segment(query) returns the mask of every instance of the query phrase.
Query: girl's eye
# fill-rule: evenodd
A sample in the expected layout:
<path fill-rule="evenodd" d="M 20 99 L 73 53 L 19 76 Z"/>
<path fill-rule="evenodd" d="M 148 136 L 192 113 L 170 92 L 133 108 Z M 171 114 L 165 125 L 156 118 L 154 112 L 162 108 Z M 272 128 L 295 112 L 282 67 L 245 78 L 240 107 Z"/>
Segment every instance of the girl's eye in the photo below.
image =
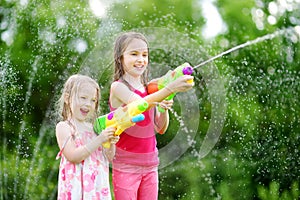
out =
<path fill-rule="evenodd" d="M 81 99 L 86 99 L 86 97 L 82 96 Z"/>

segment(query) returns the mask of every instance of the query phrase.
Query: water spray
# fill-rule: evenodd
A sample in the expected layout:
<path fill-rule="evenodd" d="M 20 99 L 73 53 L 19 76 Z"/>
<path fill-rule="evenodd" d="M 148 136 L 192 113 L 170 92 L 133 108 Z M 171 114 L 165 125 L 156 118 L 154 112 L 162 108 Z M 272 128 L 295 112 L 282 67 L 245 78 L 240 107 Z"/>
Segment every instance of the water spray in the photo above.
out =
<path fill-rule="evenodd" d="M 203 66 L 213 61 L 214 60 L 232 52 L 251 45 L 267 40 L 270 40 L 286 32 L 286 30 L 290 29 L 292 28 L 287 28 L 289 29 L 285 29 L 279 30 L 271 34 L 268 34 L 261 37 L 259 37 L 253 40 L 251 40 L 239 45 L 225 51 L 193 67 L 188 63 L 185 63 L 177 67 L 176 69 L 168 71 L 168 73 L 159 79 L 151 82 L 147 85 L 147 89 L 149 94 L 151 94 L 158 91 L 165 87 L 170 83 L 174 81 L 181 76 L 186 75 L 192 75 L 193 71 L 198 68 Z M 169 97 L 165 99 L 168 100 L 172 99 L 175 95 L 176 94 L 173 94 L 169 96 Z M 190 83 L 193 81 L 189 81 Z"/>
<path fill-rule="evenodd" d="M 210 58 L 207 60 L 202 62 L 195 66 L 191 66 L 189 63 L 185 63 L 179 66 L 175 69 L 171 70 L 166 74 L 157 80 L 150 82 L 147 86 L 148 93 L 150 94 L 162 89 L 170 83 L 177 79 L 179 77 L 185 75 L 192 75 L 194 70 L 201 67 L 214 60 L 232 52 L 251 45 L 267 40 L 271 40 L 279 35 L 285 34 L 287 30 L 292 28 L 287 28 L 289 29 L 284 29 L 276 31 L 276 32 L 259 37 L 253 40 L 248 41 L 244 43 L 229 49 L 215 56 Z M 219 108 L 215 108 L 215 111 L 221 115 L 212 116 L 213 121 L 204 139 L 198 154 L 199 159 L 205 157 L 212 149 L 217 142 L 219 137 L 221 133 L 222 125 L 224 123 L 224 119 L 221 117 L 225 115 L 225 109 L 224 104 Z M 171 94 L 168 98 L 169 100 L 175 96 Z"/>
<path fill-rule="evenodd" d="M 270 40 L 278 36 L 279 35 L 281 35 L 286 32 L 287 29 L 282 29 L 284 30 L 279 30 L 271 34 L 269 34 L 262 36 L 250 41 L 248 41 L 244 43 L 229 49 L 215 56 L 208 59 L 209 60 L 204 61 L 201 63 L 191 68 L 196 69 L 209 63 L 214 60 L 232 52 L 240 49 L 254 44 L 259 43 L 266 40 Z M 289 29 L 291 29 L 290 27 Z"/>

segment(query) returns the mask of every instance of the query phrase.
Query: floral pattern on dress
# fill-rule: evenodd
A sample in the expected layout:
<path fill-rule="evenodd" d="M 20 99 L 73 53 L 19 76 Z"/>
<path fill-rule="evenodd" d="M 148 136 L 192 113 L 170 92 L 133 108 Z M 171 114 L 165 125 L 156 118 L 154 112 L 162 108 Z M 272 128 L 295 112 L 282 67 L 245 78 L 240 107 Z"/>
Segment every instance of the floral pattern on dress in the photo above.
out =
<path fill-rule="evenodd" d="M 65 158 L 63 154 L 61 156 L 61 160 L 59 169 L 58 186 L 58 200 L 111 200 L 111 194 L 109 184 L 109 164 L 102 151 L 102 147 L 100 147 L 95 151 L 87 158 L 82 162 L 78 164 L 72 163 Z M 75 143 L 77 147 L 81 146 L 91 141 L 96 135 L 93 133 L 87 132 L 83 132 L 85 133 L 75 135 Z M 82 138 L 87 138 L 85 140 Z"/>

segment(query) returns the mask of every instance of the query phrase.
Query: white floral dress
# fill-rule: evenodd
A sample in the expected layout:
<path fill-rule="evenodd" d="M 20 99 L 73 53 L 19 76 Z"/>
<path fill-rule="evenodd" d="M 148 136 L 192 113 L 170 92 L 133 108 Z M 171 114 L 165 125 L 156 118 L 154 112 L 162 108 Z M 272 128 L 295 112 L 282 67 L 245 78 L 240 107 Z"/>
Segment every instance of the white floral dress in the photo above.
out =
<path fill-rule="evenodd" d="M 61 156 L 61 160 L 59 169 L 58 186 L 58 200 L 111 200 L 111 196 L 109 182 L 109 164 L 100 147 L 95 151 L 87 158 L 79 164 L 72 163 L 67 160 L 62 153 L 64 146 L 59 154 Z M 72 136 L 75 141 L 77 147 L 81 146 L 87 143 L 94 137 L 96 137 L 95 133 L 85 132 L 80 134 L 76 134 Z M 82 138 L 87 138 L 85 140 Z"/>

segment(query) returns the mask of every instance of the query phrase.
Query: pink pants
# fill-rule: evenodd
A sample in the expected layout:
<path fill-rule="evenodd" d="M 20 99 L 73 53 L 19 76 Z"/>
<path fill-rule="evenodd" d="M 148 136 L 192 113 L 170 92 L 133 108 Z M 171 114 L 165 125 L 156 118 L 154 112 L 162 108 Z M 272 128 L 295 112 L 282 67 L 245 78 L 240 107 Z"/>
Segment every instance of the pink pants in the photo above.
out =
<path fill-rule="evenodd" d="M 158 198 L 158 173 L 157 171 L 153 171 L 146 173 L 132 173 L 122 172 L 113 169 L 113 183 L 115 200 L 157 200 Z"/>

